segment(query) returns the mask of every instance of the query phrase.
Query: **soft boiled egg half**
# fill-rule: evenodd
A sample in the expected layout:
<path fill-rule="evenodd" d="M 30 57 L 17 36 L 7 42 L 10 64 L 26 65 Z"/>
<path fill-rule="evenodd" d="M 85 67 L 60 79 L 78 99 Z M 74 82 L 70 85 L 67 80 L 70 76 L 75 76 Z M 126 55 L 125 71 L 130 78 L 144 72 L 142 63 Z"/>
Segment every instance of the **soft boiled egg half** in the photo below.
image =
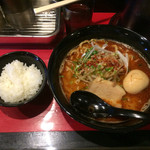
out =
<path fill-rule="evenodd" d="M 136 94 L 140 92 L 146 88 L 149 84 L 149 79 L 147 75 L 147 73 L 146 75 L 143 71 L 136 69 L 131 71 L 130 71 L 124 79 L 123 82 L 123 86 L 126 91 L 131 94 Z"/>

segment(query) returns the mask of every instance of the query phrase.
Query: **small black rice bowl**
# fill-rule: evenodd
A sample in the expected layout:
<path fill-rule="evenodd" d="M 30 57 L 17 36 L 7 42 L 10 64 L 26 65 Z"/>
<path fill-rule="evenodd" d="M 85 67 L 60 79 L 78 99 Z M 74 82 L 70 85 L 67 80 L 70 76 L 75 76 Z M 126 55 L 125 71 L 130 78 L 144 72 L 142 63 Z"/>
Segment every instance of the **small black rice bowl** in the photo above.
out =
<path fill-rule="evenodd" d="M 120 133 L 132 131 L 141 127 L 147 124 L 148 124 L 148 122 L 143 120 L 133 119 L 129 119 L 126 121 L 119 123 L 106 123 L 97 121 L 89 117 L 82 114 L 77 113 L 71 105 L 66 99 L 61 89 L 61 87 L 59 81 L 59 71 L 60 65 L 67 54 L 71 49 L 75 47 L 80 43 L 85 40 L 96 39 L 108 39 L 113 40 L 124 43 L 132 47 L 146 59 L 149 64 L 150 62 L 150 42 L 144 37 L 128 29 L 126 29 L 119 27 L 108 25 L 95 25 L 93 26 L 89 26 L 78 30 L 73 33 L 70 34 L 63 39 L 53 51 L 53 52 L 50 58 L 48 66 L 48 81 L 51 89 L 53 93 L 55 99 L 63 110 L 70 116 L 77 121 L 85 125 L 98 130 L 106 132 L 116 132 L 114 133 L 120 132 L 122 132 Z"/>
<path fill-rule="evenodd" d="M 6 102 L 2 99 L 0 97 L 0 104 L 1 106 L 10 107 L 14 107 L 22 105 L 27 103 L 33 100 L 41 93 L 45 86 L 47 82 L 47 69 L 45 64 L 42 59 L 37 56 L 34 54 L 29 52 L 23 51 L 14 51 L 16 52 L 12 52 L 2 55 L 0 58 L 0 74 L 2 73 L 3 69 L 6 65 L 7 64 L 13 62 L 15 60 L 17 60 L 28 66 L 32 66 L 30 65 L 35 64 L 35 68 L 36 66 L 38 70 L 39 69 L 43 77 L 43 79 L 42 83 L 39 88 L 39 89 L 36 94 L 29 99 L 24 100 L 17 102 L 11 103 L 13 102 Z"/>

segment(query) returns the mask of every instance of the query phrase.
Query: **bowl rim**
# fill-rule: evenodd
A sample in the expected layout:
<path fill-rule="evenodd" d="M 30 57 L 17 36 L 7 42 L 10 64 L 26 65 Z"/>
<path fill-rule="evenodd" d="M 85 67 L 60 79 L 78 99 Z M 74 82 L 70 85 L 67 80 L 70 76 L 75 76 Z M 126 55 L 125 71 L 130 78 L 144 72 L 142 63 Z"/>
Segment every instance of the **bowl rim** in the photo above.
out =
<path fill-rule="evenodd" d="M 42 59 L 38 56 L 37 55 L 27 51 L 12 51 L 14 52 L 9 52 L 4 54 L 0 56 L 0 59 L 2 59 L 8 56 L 9 58 L 12 55 L 16 55 L 14 54 L 21 55 L 25 55 L 25 57 L 29 57 L 34 59 L 32 60 L 38 61 L 41 65 L 43 67 L 44 73 L 44 75 L 41 71 L 35 63 L 35 65 L 40 71 L 43 77 L 43 80 L 41 85 L 38 91 L 34 96 L 27 100 L 25 100 L 18 102 L 13 103 L 5 102 L 7 103 L 3 102 L 0 101 L 0 106 L 9 107 L 15 107 L 26 104 L 30 102 L 36 98 L 41 92 L 45 86 L 47 82 L 47 69 L 46 65 Z M 26 63 L 22 61 L 24 64 Z M 13 60 L 10 62 L 11 63 Z M 16 60 L 15 58 L 14 60 Z M 21 63 L 21 60 L 20 61 Z"/>
<path fill-rule="evenodd" d="M 129 33 L 134 35 L 136 38 L 140 40 L 150 48 L 150 43 L 148 39 L 141 35 L 127 28 L 111 25 L 91 25 L 77 30 L 76 31 L 69 34 L 61 40 L 58 44 L 54 49 L 50 57 L 48 64 L 48 83 L 53 94 L 54 98 L 59 105 L 66 113 L 67 114 L 72 118 L 77 121 L 89 127 L 100 130 L 105 132 L 120 133 L 124 133 L 132 131 L 144 126 L 148 124 L 150 122 L 148 121 L 143 121 L 138 124 L 135 124 L 131 126 L 124 126 L 120 128 L 116 127 L 113 127 L 113 126 L 110 128 L 97 126 L 85 121 L 85 120 L 83 121 L 75 112 L 71 110 L 71 108 L 65 105 L 61 101 L 57 95 L 55 90 L 54 88 L 55 84 L 53 83 L 52 78 L 53 70 L 54 68 L 52 67 L 55 62 L 56 56 L 57 58 L 56 53 L 57 55 L 58 51 L 61 51 L 60 48 L 62 45 L 62 44 L 66 42 L 67 43 L 72 37 L 76 35 L 80 35 L 81 32 L 87 31 L 92 29 L 95 28 L 101 29 L 102 28 L 112 28 L 116 30 L 121 30 L 123 34 L 125 33 Z M 82 115 L 81 116 L 82 118 Z"/>

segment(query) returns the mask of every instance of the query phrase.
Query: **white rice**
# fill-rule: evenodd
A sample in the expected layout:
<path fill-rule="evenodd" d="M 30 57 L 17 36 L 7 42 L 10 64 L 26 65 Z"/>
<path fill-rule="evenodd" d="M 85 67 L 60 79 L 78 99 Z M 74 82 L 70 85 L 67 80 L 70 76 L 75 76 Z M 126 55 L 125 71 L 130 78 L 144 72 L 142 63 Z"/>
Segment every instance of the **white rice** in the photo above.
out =
<path fill-rule="evenodd" d="M 38 91 L 43 79 L 43 77 L 39 69 L 33 64 L 30 66 L 29 67 L 25 64 L 17 60 L 15 60 L 10 63 L 6 64 L 6 66 L 4 67 L 0 77 L 0 97 L 6 102 L 14 103 L 17 102 L 29 99 L 36 94 L 37 90 Z"/>

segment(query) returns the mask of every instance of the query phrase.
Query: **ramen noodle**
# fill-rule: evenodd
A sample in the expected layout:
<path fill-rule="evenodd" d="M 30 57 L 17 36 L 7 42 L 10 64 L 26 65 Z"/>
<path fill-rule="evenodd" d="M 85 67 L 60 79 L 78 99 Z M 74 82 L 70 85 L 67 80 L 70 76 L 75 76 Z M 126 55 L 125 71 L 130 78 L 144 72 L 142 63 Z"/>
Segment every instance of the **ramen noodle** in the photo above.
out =
<path fill-rule="evenodd" d="M 69 51 L 69 52 L 61 64 L 59 77 L 62 90 L 69 102 L 69 100 L 72 93 L 77 90 L 86 90 L 92 92 L 100 97 L 105 101 L 111 105 L 117 107 L 126 109 L 139 110 L 144 111 L 149 104 L 150 94 L 150 86 L 149 82 L 150 74 L 150 70 L 149 65 L 144 58 L 131 47 L 125 44 L 111 40 L 97 39 L 93 39 L 89 40 L 85 40 L 76 47 Z"/>

